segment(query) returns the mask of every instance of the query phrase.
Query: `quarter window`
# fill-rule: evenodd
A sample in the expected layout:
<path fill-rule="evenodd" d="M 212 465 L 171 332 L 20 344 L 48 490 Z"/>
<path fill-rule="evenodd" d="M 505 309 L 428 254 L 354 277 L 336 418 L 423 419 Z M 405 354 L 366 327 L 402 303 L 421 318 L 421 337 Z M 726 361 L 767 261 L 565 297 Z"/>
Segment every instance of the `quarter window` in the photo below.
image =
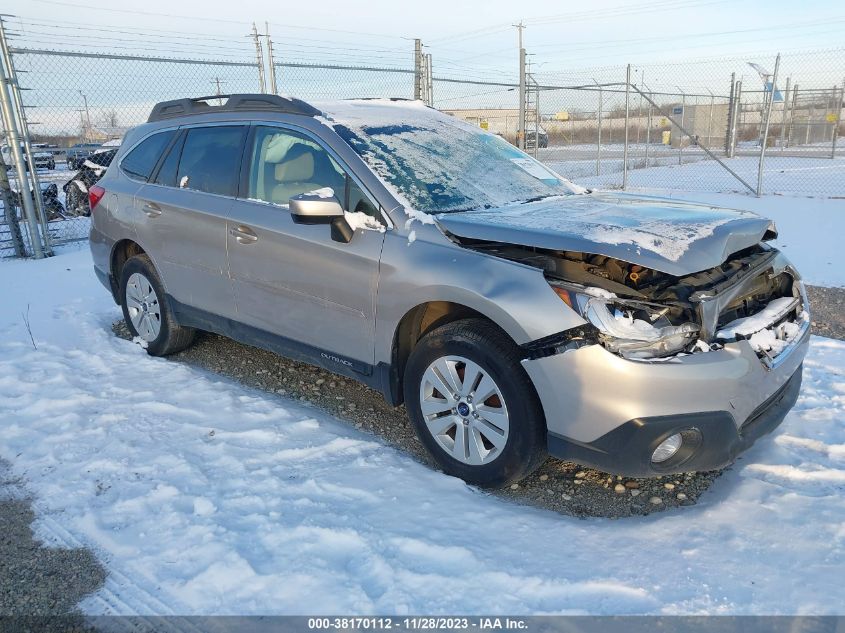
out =
<path fill-rule="evenodd" d="M 121 162 L 121 167 L 124 172 L 133 177 L 147 181 L 161 154 L 175 134 L 175 130 L 169 130 L 152 135 L 141 142 L 124 157 Z"/>
<path fill-rule="evenodd" d="M 177 179 L 177 171 L 184 141 L 184 134 L 172 144 L 160 166 L 153 183 L 172 187 L 176 185 Z"/>
<path fill-rule="evenodd" d="M 181 188 L 228 196 L 235 196 L 237 192 L 236 184 L 239 177 L 244 126 L 214 126 L 193 128 L 187 130 L 177 173 L 176 186 Z"/>

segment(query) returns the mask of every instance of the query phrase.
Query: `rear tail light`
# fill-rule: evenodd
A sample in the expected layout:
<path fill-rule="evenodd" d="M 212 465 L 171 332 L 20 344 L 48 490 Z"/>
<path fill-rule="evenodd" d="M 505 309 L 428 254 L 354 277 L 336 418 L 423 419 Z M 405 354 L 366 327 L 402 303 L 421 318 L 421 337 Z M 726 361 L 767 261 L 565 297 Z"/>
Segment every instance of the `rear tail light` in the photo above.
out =
<path fill-rule="evenodd" d="M 89 206 L 92 211 L 104 196 L 106 192 L 104 188 L 98 185 L 93 185 L 88 189 Z"/>

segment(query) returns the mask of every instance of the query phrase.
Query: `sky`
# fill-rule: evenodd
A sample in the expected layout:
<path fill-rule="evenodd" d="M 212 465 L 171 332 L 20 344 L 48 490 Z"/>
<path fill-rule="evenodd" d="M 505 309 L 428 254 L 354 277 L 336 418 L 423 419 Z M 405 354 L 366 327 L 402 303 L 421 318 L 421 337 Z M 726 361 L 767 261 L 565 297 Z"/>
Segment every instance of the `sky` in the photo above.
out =
<path fill-rule="evenodd" d="M 262 34 L 269 27 L 276 62 L 294 63 L 279 70 L 278 92 L 312 100 L 372 96 L 412 97 L 414 38 L 422 39 L 423 51 L 432 55 L 436 108 L 515 108 L 518 65 L 518 22 L 524 24 L 523 37 L 532 75 L 544 86 L 614 85 L 599 96 L 588 91 L 546 90 L 542 106 L 547 113 L 595 108 L 601 98 L 607 111 L 622 104 L 626 64 L 632 64 L 632 80 L 650 91 L 671 95 L 685 94 L 698 101 L 728 98 L 732 72 L 742 81 L 745 93 L 763 90 L 759 75 L 745 62 L 754 61 L 772 70 L 777 52 L 783 52 L 780 87 L 788 76 L 805 88 L 840 86 L 845 78 L 845 6 L 833 0 L 806 2 L 771 0 L 596 0 L 565 12 L 565 4 L 534 0 L 469 2 L 430 0 L 420 3 L 374 0 L 356 5 L 335 0 L 308 3 L 249 0 L 230 2 L 147 0 L 143 3 L 88 0 L 6 0 L 2 7 L 12 47 L 255 63 L 256 53 L 251 33 L 253 20 Z M 14 53 L 27 101 L 39 131 L 59 134 L 79 128 L 82 113 L 96 121 L 115 113 L 123 126 L 143 121 L 154 103 L 179 96 L 213 94 L 219 85 L 222 92 L 255 92 L 258 88 L 256 68 L 138 62 Z M 295 63 L 400 68 L 404 73 L 298 68 Z M 500 82 L 496 87 L 476 82 Z"/>
<path fill-rule="evenodd" d="M 247 36 L 254 20 L 262 31 L 268 21 L 277 58 L 348 63 L 408 65 L 415 38 L 421 38 L 437 72 L 466 76 L 513 76 L 517 67 L 517 28 L 510 26 L 521 21 L 525 24 L 524 41 L 533 69 L 548 73 L 631 63 L 666 63 L 717 56 L 726 57 L 845 46 L 845 6 L 835 0 L 801 2 L 778 0 L 595 0 L 566 12 L 566 4 L 534 0 L 487 0 L 480 2 L 433 0 L 417 3 L 376 0 L 356 4 L 335 0 L 314 3 L 242 0 L 236 3 L 195 0 L 97 3 L 92 0 L 7 0 L 5 11 L 21 18 L 9 21 L 21 33 L 16 42 L 30 46 L 87 50 L 94 48 L 168 55 L 245 57 L 252 54 L 251 41 Z"/>

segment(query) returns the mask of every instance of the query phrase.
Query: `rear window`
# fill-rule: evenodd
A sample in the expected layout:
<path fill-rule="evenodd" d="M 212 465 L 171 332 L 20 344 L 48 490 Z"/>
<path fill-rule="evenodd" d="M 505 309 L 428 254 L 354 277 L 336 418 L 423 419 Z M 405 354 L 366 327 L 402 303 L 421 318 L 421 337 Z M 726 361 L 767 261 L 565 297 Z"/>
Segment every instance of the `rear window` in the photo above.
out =
<path fill-rule="evenodd" d="M 140 143 L 123 158 L 120 164 L 123 171 L 129 175 L 147 181 L 161 154 L 175 134 L 175 130 L 169 130 L 151 135 Z"/>
<path fill-rule="evenodd" d="M 237 192 L 237 181 L 239 177 L 243 139 L 246 127 L 242 126 L 215 126 L 211 127 L 190 128 L 187 132 L 182 150 L 177 177 L 177 187 L 227 196 L 234 196 Z"/>

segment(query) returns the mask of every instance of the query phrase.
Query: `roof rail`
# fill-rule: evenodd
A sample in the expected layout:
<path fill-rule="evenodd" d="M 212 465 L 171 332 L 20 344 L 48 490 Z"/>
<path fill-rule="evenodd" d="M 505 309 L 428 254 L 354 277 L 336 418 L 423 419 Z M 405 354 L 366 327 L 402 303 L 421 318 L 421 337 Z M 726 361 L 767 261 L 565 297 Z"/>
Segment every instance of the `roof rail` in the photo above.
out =
<path fill-rule="evenodd" d="M 152 122 L 172 118 L 206 113 L 221 112 L 268 111 L 309 116 L 314 116 L 320 114 L 319 110 L 307 103 L 298 99 L 281 97 L 277 95 L 256 93 L 258 94 L 241 94 L 217 95 L 193 98 L 185 98 L 157 103 L 153 108 L 147 122 Z M 218 106 L 209 104 L 208 101 L 225 99 L 224 103 Z"/>

